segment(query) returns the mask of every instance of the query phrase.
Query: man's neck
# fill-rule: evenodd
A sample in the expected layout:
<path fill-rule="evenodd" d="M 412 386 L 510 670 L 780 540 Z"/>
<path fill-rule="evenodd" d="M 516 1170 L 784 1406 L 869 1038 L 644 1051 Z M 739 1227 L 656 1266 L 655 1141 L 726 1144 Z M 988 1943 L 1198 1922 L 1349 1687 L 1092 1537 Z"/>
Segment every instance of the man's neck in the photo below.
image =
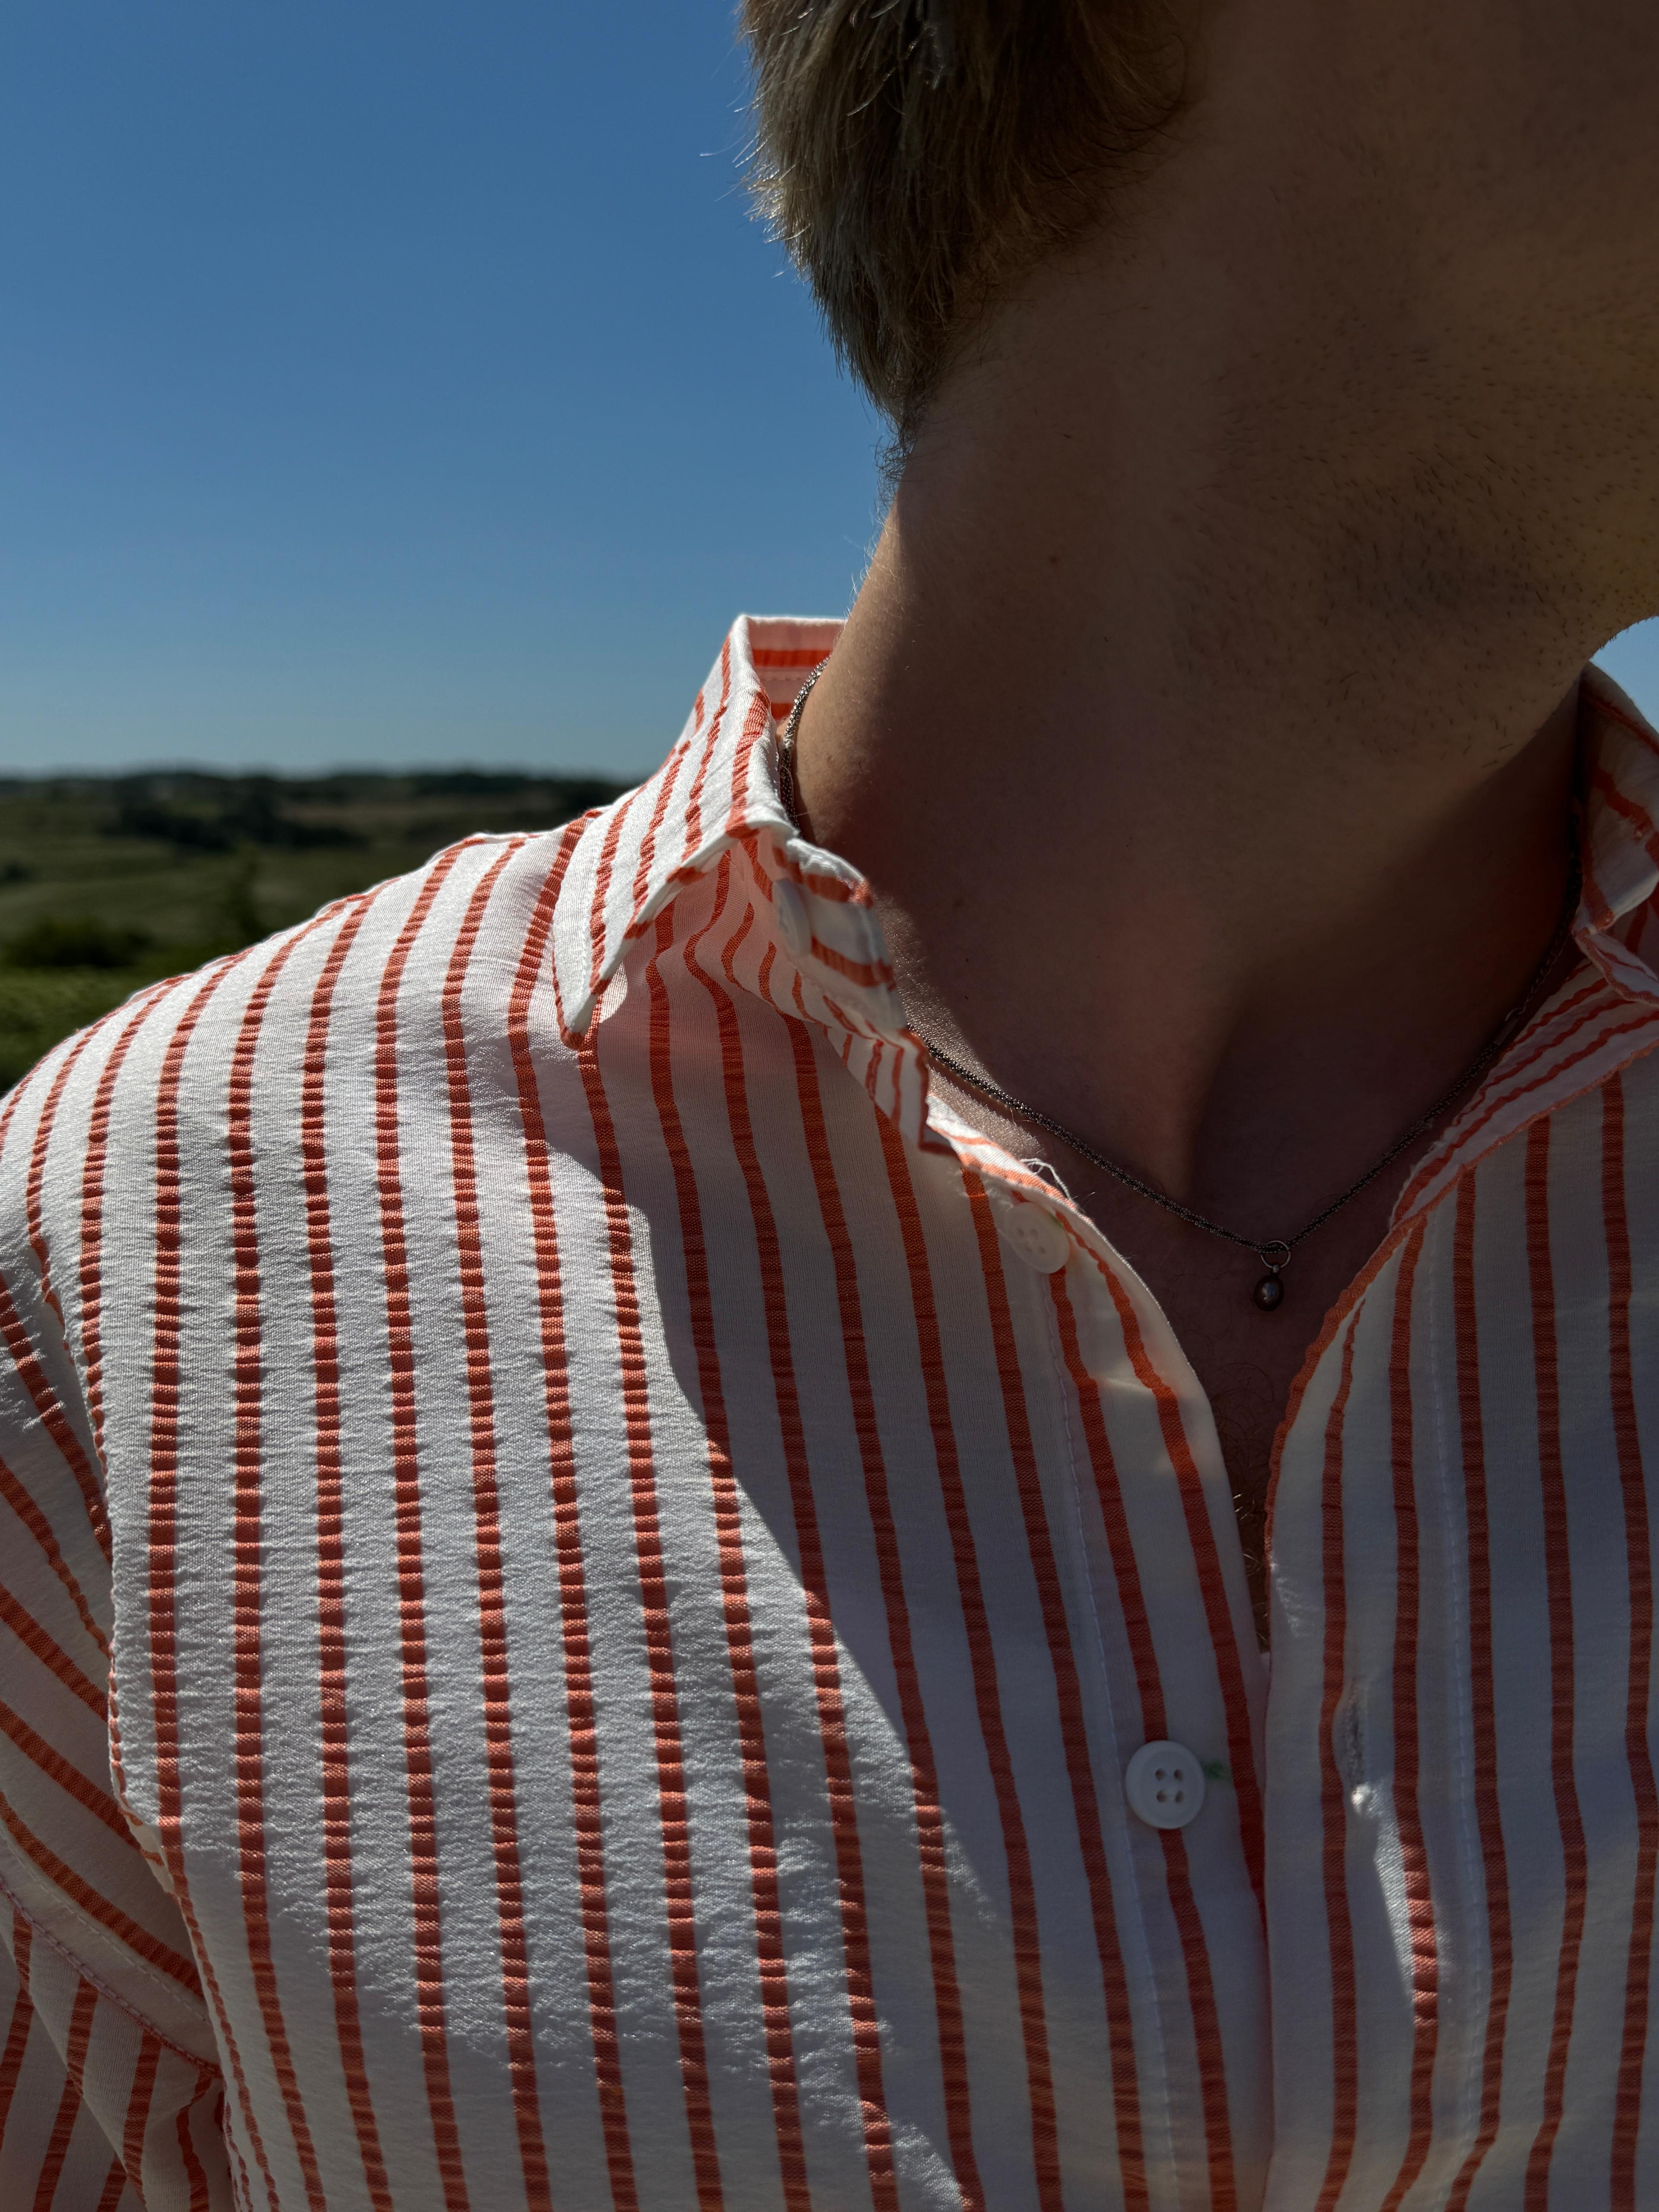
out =
<path fill-rule="evenodd" d="M 1495 364 L 1419 270 L 1389 290 L 1388 255 L 1356 218 L 1322 266 L 1317 239 L 1266 249 L 1272 208 L 1220 205 L 1201 151 L 1183 151 L 1181 192 L 1130 246 L 1104 243 L 1034 280 L 952 380 L 910 459 L 864 590 L 802 724 L 799 783 L 812 834 L 863 866 L 875 885 L 914 1018 L 1177 1194 L 1234 1214 L 1282 1220 L 1356 1174 L 1474 1055 L 1548 944 L 1565 893 L 1577 675 L 1589 654 L 1629 618 L 1632 494 L 1616 438 L 1525 363 Z M 1250 283 L 1229 274 L 1251 240 Z"/>

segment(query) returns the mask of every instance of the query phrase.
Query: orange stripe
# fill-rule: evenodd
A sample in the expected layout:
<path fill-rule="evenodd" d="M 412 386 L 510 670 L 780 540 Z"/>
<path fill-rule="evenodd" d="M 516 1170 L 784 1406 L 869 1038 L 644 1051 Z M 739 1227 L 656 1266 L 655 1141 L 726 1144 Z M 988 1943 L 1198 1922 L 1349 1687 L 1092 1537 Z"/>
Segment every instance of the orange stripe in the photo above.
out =
<path fill-rule="evenodd" d="M 3 2049 L 0 2049 L 0 2144 L 4 2142 L 6 2128 L 34 2020 L 30 1991 L 32 1934 L 31 1924 L 11 1907 L 9 1900 L 0 1899 L 0 1906 L 11 1914 L 11 1958 L 18 1982 Z"/>
<path fill-rule="evenodd" d="M 190 2189 L 188 2212 L 207 2212 L 210 2202 L 207 2177 L 196 2150 L 192 2138 L 191 2124 L 193 2106 L 180 2107 L 176 2118 L 175 2130 L 182 2161 Z M 273 2207 L 276 2201 L 273 2197 L 269 2201 Z"/>
<path fill-rule="evenodd" d="M 1580 908 L 1594 932 L 1605 935 L 1613 930 L 1615 921 L 1606 892 L 1595 872 L 1593 857 L 1586 848 L 1582 852 L 1580 863 L 1582 881 Z"/>
<path fill-rule="evenodd" d="M 1411 1351 L 1415 1277 L 1424 1240 L 1424 1224 L 1419 1222 L 1402 1249 L 1395 1285 L 1389 1376 L 1391 1449 L 1396 1550 L 1396 1588 L 1392 1690 L 1395 1812 L 1412 1954 L 1413 2033 L 1408 2138 L 1400 2170 L 1378 2212 L 1395 2212 L 1423 2170 L 1433 2132 L 1432 2080 L 1439 2026 L 1439 1969 L 1431 1879 L 1419 1805 L 1419 1728 L 1418 1701 L 1421 1600 L 1416 1490 Z"/>
<path fill-rule="evenodd" d="M 1546 1002 L 1513 1040 L 1465 1109 L 1466 1114 L 1483 1101 L 1492 1101 L 1499 1091 L 1560 1050 L 1562 1046 L 1603 1013 L 1625 1010 L 1630 1003 L 1627 995 L 1613 985 L 1596 963 L 1584 958 L 1570 974 L 1554 997 Z M 1476 1122 L 1454 1121 L 1444 1133 L 1445 1140 L 1458 1149 L 1471 1128 L 1479 1128 L 1489 1116 L 1482 1115 Z M 1424 1176 L 1432 1173 L 1436 1153 L 1432 1147 L 1419 1164 Z M 1409 1186 L 1398 1202 L 1403 1207 L 1409 1194 Z"/>
<path fill-rule="evenodd" d="M 122 2162 L 141 2205 L 144 2203 L 144 2179 L 145 2147 L 149 2131 L 154 2093 L 162 2046 L 155 2036 L 147 2031 L 143 2035 L 128 2098 L 121 2152 Z"/>
<path fill-rule="evenodd" d="M 71 2136 L 82 2104 L 80 2087 L 97 1995 L 91 1984 L 82 1980 L 79 1984 L 71 2011 L 64 2054 L 64 2081 L 52 2133 L 40 2168 L 33 2200 L 34 2212 L 51 2212 Z"/>
<path fill-rule="evenodd" d="M 756 1240 L 766 1323 L 768 1348 L 799 1557 L 803 1601 L 812 1662 L 839 1890 L 845 1975 L 862 2116 L 866 2165 L 876 2212 L 897 2212 L 898 2203 L 869 1948 L 867 1908 L 833 1614 L 802 1422 L 787 1310 L 781 1248 L 749 1113 L 745 1071 L 735 1007 L 738 993 L 733 965 L 756 917 L 751 905 L 720 951 L 726 990 L 696 965 L 690 970 L 708 992 L 718 1025 L 727 1121 L 746 1190 Z M 721 862 L 720 890 L 730 881 L 729 854 Z"/>
<path fill-rule="evenodd" d="M 0 1334 L 17 1376 L 26 1389 L 45 1430 L 73 1475 L 81 1491 L 88 1523 L 106 1559 L 111 1553 L 106 1510 L 99 1479 L 53 1389 L 21 1318 L 3 1276 L 0 1276 Z"/>
<path fill-rule="evenodd" d="M 1651 732 L 1620 708 L 1598 683 L 1595 682 L 1593 674 L 1586 688 L 1591 692 L 1594 712 L 1617 723 L 1639 739 L 1649 750 L 1659 753 L 1659 746 Z"/>
<path fill-rule="evenodd" d="M 633 888 L 633 902 L 636 912 L 643 908 L 650 896 L 652 868 L 655 855 L 656 841 L 666 813 L 674 785 L 690 748 L 684 739 L 676 745 L 655 778 L 657 795 L 641 844 Z"/>
<path fill-rule="evenodd" d="M 102 1455 L 101 1270 L 104 1182 L 113 1092 L 131 1047 L 165 987 L 159 987 L 131 1009 L 124 1009 L 121 1024 L 96 1088 L 85 1147 L 82 1176 L 79 1269 L 79 1309 L 85 1394 L 96 1446 Z"/>
<path fill-rule="evenodd" d="M 347 909 L 313 988 L 302 1062 L 300 1139 L 312 1316 L 319 1695 L 318 1790 L 331 1990 L 347 2099 L 373 2212 L 394 2212 L 369 2087 L 356 1984 L 350 1768 L 343 1534 L 344 1479 L 337 1314 L 329 1195 L 325 1116 L 328 1047 L 336 990 L 345 963 L 368 915 L 372 901 L 365 898 Z"/>
<path fill-rule="evenodd" d="M 723 831 L 725 836 L 740 844 L 744 838 L 749 797 L 750 773 L 758 744 L 770 733 L 770 716 L 767 701 L 762 696 L 751 701 L 738 737 L 728 813 Z"/>
<path fill-rule="evenodd" d="M 729 633 L 722 645 L 720 664 L 720 692 L 688 799 L 684 848 L 687 854 L 696 853 L 702 842 L 702 799 L 706 777 L 717 750 L 719 738 L 731 698 L 732 674 L 732 641 Z"/>
<path fill-rule="evenodd" d="M 590 913 L 591 959 L 588 988 L 590 995 L 598 992 L 611 946 L 611 918 L 608 908 L 613 869 L 623 826 L 642 792 L 637 790 L 623 798 L 612 808 L 601 845 Z"/>
<path fill-rule="evenodd" d="M 1065 1269 L 1049 1277 L 1062 1355 L 1076 1397 L 1102 1516 L 1107 1548 L 1135 1672 L 1144 1740 L 1158 1742 L 1168 1736 L 1167 1709 L 1133 1537 L 1103 1412 L 1102 1389 L 1085 1364 Z M 1217 2008 L 1209 1951 L 1193 1881 L 1188 1832 L 1165 1830 L 1160 1833 L 1172 1912 L 1179 1932 L 1192 2014 L 1204 2116 L 1212 2203 L 1218 2208 L 1237 2203 L 1224 2051 Z M 1113 2078 L 1134 2073 L 1135 2057 L 1127 2011 L 1114 2027 Z"/>
<path fill-rule="evenodd" d="M 1486 1112 L 1459 1132 L 1455 1146 L 1417 1177 L 1398 1203 L 1401 1212 L 1408 1209 L 1428 1182 L 1453 1160 L 1465 1166 L 1474 1164 L 1469 1148 L 1474 1137 L 1502 1110 L 1558 1083 L 1573 1069 L 1607 1048 L 1616 1037 L 1647 1036 L 1648 1042 L 1634 1044 L 1620 1066 L 1648 1049 L 1659 1036 L 1659 1013 L 1647 1006 L 1629 1018 L 1613 1024 L 1573 1054 L 1551 1059 L 1541 1074 L 1534 1081 L 1494 1098 Z M 1537 1113 L 1553 1112 L 1568 1102 L 1564 1095 L 1540 1099 Z M 1547 1057 L 1561 1040 L 1550 1040 L 1533 1058 Z M 1524 1124 L 1505 1132 L 1498 1141 L 1510 1142 L 1521 1133 Z M 1589 1027 L 1595 1017 L 1588 1015 L 1569 1035 Z"/>
<path fill-rule="evenodd" d="M 864 1333 L 854 1247 L 836 1177 L 812 1042 L 803 1023 L 787 1023 L 806 1146 L 836 1279 L 846 1375 L 872 1531 L 910 1771 L 911 1793 L 933 1987 L 935 2021 L 951 2159 L 964 2212 L 983 2212 L 984 2197 L 973 2145 L 971 2094 L 951 1920 L 945 1829 L 935 1761 L 914 1650 L 899 1550 Z"/>
<path fill-rule="evenodd" d="M 454 1217 L 470 1405 L 480 1668 L 508 2070 L 524 2188 L 530 2212 L 550 2212 L 549 2165 L 541 2124 L 514 1762 L 509 1659 L 496 1463 L 492 1362 L 462 1000 L 471 960 L 489 902 L 503 870 L 523 847 L 520 840 L 504 849 L 474 890 L 453 947 L 442 994 L 441 1012 L 448 1080 Z"/>
<path fill-rule="evenodd" d="M 703 1219 L 690 1156 L 674 1093 L 670 1002 L 659 962 L 672 943 L 672 918 L 665 913 L 659 919 L 656 952 L 646 972 L 651 1006 L 649 1050 L 653 1090 L 676 1188 L 692 1338 L 695 1348 L 745 1799 L 760 1996 L 781 2173 L 788 2212 L 811 2212 L 792 2027 L 770 1778 L 748 1593 L 741 1514 L 716 1335 Z M 704 929 L 689 938 L 683 957 L 690 969 L 702 940 L 723 914 L 725 879 L 720 880 L 714 912 Z"/>
<path fill-rule="evenodd" d="M 26 1856 L 56 1884 L 76 1905 L 125 1944 L 130 1950 L 194 1995 L 200 1988 L 193 1960 L 172 1949 L 105 1897 L 28 1828 L 11 1805 L 0 1797 L 0 1820 Z"/>
<path fill-rule="evenodd" d="M 399 993 L 409 958 L 439 893 L 465 848 L 451 848 L 428 873 L 386 963 L 377 997 L 374 1122 L 387 1336 L 404 1754 L 413 1941 L 423 2080 L 446 2212 L 468 2212 L 469 2203 L 449 2073 L 442 1942 L 441 1902 L 428 1674 L 420 1450 L 409 1257 L 404 1231 L 398 1055 Z"/>
<path fill-rule="evenodd" d="M 7 1704 L 0 1700 L 0 1732 L 8 1736 L 33 1764 L 131 1848 L 134 1840 L 114 1797 L 106 1790 L 81 1772 Z"/>
<path fill-rule="evenodd" d="M 836 904 L 869 909 L 874 903 L 870 884 L 861 879 L 849 882 L 836 875 L 807 868 L 781 851 L 770 828 L 764 833 L 743 828 L 739 819 L 733 829 L 733 844 L 748 857 L 756 879 L 769 897 L 777 881 L 787 878 L 817 896 Z"/>
<path fill-rule="evenodd" d="M 83 1627 L 100 1653 L 107 1659 L 108 1641 L 92 1613 L 78 1581 L 67 1565 L 50 1522 L 9 1466 L 0 1458 L 0 1497 L 30 1533 L 49 1567 L 74 1604 Z"/>
<path fill-rule="evenodd" d="M 275 2190 L 228 2008 L 195 1912 L 182 1846 L 182 1774 L 179 1747 L 178 1645 L 174 1577 L 179 1555 L 178 1500 L 181 1403 L 183 1178 L 179 1131 L 179 1097 L 185 1054 L 210 1000 L 248 955 L 234 955 L 206 972 L 188 999 L 167 1047 L 155 1102 L 154 1238 L 148 1553 L 149 1659 L 160 1838 L 176 1901 L 185 1918 L 235 2086 L 240 2114 L 267 2190 L 274 2198 Z"/>
<path fill-rule="evenodd" d="M 1543 2087 L 1543 2113 L 1528 2162 L 1524 2199 L 1526 2212 L 1547 2212 L 1551 2160 L 1563 2115 L 1564 2090 L 1586 1906 L 1588 1855 L 1573 1768 L 1575 1678 L 1573 1597 L 1562 1441 L 1553 1271 L 1550 1237 L 1548 1175 L 1552 1124 L 1543 1120 L 1529 1131 L 1526 1158 L 1527 1243 L 1533 1315 L 1533 1338 L 1552 1676 L 1551 1752 L 1555 1802 L 1564 1860 L 1563 1926 L 1557 1967 L 1553 2023 Z"/>
<path fill-rule="evenodd" d="M 235 1768 L 240 1889 L 251 1977 L 277 2084 L 312 2212 L 325 2212 L 325 2191 L 282 2010 L 272 1951 L 265 1874 L 263 1673 L 261 1605 L 264 1357 L 252 1128 L 256 1054 L 266 1009 L 289 960 L 306 933 L 288 939 L 262 970 L 242 1017 L 231 1060 L 227 1097 L 227 1139 L 234 1295 L 233 1397 L 234 1401 L 233 1589 Z"/>
<path fill-rule="evenodd" d="M 1625 2013 L 1613 2132 L 1611 2203 L 1614 2212 L 1633 2212 L 1637 2203 L 1635 2166 L 1642 2118 L 1642 2091 L 1649 2030 L 1656 1877 L 1659 1873 L 1659 1796 L 1648 1731 L 1652 1681 L 1654 1606 L 1650 1522 L 1634 1390 L 1632 1350 L 1632 1271 L 1625 1182 L 1625 1102 L 1622 1079 L 1615 1075 L 1603 1093 L 1602 1152 L 1603 1218 L 1609 1277 L 1609 1395 L 1624 1504 L 1630 1610 L 1630 1649 L 1625 1741 L 1638 1821 L 1636 1882 L 1626 1976 Z"/>
<path fill-rule="evenodd" d="M 13 1120 L 26 1097 L 31 1096 L 31 1086 L 27 1079 L 15 1085 L 0 1103 L 0 1159 L 3 1159 L 5 1147 L 9 1141 Z"/>
<path fill-rule="evenodd" d="M 1415 1224 L 1407 1210 L 1408 1199 L 1419 1194 L 1425 1185 L 1458 1160 L 1458 1173 L 1468 1175 L 1492 1148 L 1457 1159 L 1467 1150 L 1467 1130 L 1443 1156 L 1433 1156 L 1396 1202 L 1395 1216 L 1385 1237 L 1365 1266 L 1330 1310 L 1291 1386 L 1285 1412 L 1275 1436 L 1269 1487 L 1269 1516 L 1277 1485 L 1278 1468 L 1286 1437 L 1297 1418 L 1305 1393 L 1335 1336 L 1365 1293 L 1389 1264 Z M 1541 1110 L 1551 1110 L 1564 1101 L 1555 1101 Z M 1509 1142 L 1516 1131 L 1498 1141 Z"/>
<path fill-rule="evenodd" d="M 1322 1886 L 1328 1944 L 1332 2034 L 1332 2118 L 1329 2150 L 1316 2212 L 1334 2212 L 1351 2171 L 1356 2142 L 1358 2100 L 1358 2003 L 1352 1924 L 1346 1870 L 1347 1790 L 1336 1753 L 1334 1729 L 1346 1678 L 1346 1607 L 1343 1480 L 1344 1427 L 1354 1372 L 1355 1331 L 1351 1326 L 1344 1339 L 1338 1386 L 1326 1424 L 1321 1494 L 1324 1681 L 1319 1725 Z"/>
<path fill-rule="evenodd" d="M 1104 1278 L 1115 1308 L 1133 1372 L 1152 1396 L 1164 1445 L 1175 1473 L 1212 1645 L 1226 1717 L 1229 1764 L 1234 1779 L 1243 1849 L 1252 1887 L 1260 1900 L 1263 1881 L 1263 1824 L 1261 1793 L 1241 1653 L 1200 1475 L 1187 1434 L 1177 1395 L 1148 1354 L 1137 1316 L 1121 1283 L 1108 1270 Z"/>
<path fill-rule="evenodd" d="M 655 1456 L 640 1301 L 633 1261 L 632 1225 L 621 1157 L 594 1041 L 578 1057 L 593 1131 L 609 1249 L 617 1360 L 627 1447 L 641 1620 L 650 1677 L 664 1870 L 664 1903 L 682 2075 L 699 2206 L 706 2212 L 717 2212 L 722 2200 L 702 2024 L 697 1955 L 697 1928 L 685 1770 L 674 1660 L 672 1609 L 656 1491 Z"/>
<path fill-rule="evenodd" d="M 977 1241 L 1013 1473 L 1024 1521 L 1030 1565 L 1045 1630 L 1076 1830 L 1089 1893 L 1109 2039 L 1118 2048 L 1133 2046 L 1133 2027 L 1099 1808 L 1090 1759 L 1075 1654 L 1042 1494 L 1000 1245 L 984 1182 L 972 1172 L 965 1179 Z M 1138 2070 L 1115 2070 L 1111 2087 L 1125 2205 L 1140 2208 L 1149 2203 Z M 1228 2154 L 1217 2212 L 1234 2203 L 1234 2184 Z"/>
<path fill-rule="evenodd" d="M 811 939 L 809 955 L 817 964 L 860 986 L 871 988 L 890 984 L 893 972 L 885 963 L 854 962 L 813 935 Z"/>
<path fill-rule="evenodd" d="M 105 1692 L 92 1681 L 10 1592 L 0 1585 L 0 1620 L 48 1670 L 102 1722 L 106 1719 L 106 1706 Z"/>
<path fill-rule="evenodd" d="M 1041 1973 L 1042 1945 L 1029 1847 L 1001 1708 L 995 1654 L 961 1471 L 946 1380 L 943 1341 L 919 1206 L 902 1139 L 890 1121 L 878 1116 L 877 1126 L 906 1255 L 934 1458 L 952 1551 L 955 1579 L 967 1638 L 980 1731 L 998 1808 L 1009 1890 L 1012 1942 L 1026 2069 L 1036 2187 L 1042 2212 L 1063 2212 L 1054 2091 Z"/>
<path fill-rule="evenodd" d="M 1659 860 L 1659 831 L 1650 813 L 1621 790 L 1605 767 L 1598 764 L 1592 772 L 1591 788 L 1631 830 L 1650 859 Z"/>
<path fill-rule="evenodd" d="M 509 1001 L 507 1026 L 520 1106 L 535 1264 L 555 1548 L 560 1586 L 559 1620 L 571 1772 L 572 1824 L 583 1930 L 596 2091 L 614 2212 L 638 2212 L 622 2070 L 609 1937 L 603 1820 L 589 1626 L 569 1398 L 568 1359 L 556 1218 L 548 1163 L 552 1149 L 540 1101 L 539 1079 L 529 1020 L 536 982 L 543 970 L 554 913 L 583 824 L 568 830 L 532 916 Z M 553 977 L 556 1018 L 563 1028 Z"/>
<path fill-rule="evenodd" d="M 64 1314 L 51 1281 L 50 1255 L 44 1230 L 42 1206 L 46 1154 L 58 1109 L 70 1077 L 95 1034 L 89 1029 L 76 1037 L 59 1064 L 44 1103 L 32 1143 L 25 1195 L 26 1229 L 39 1270 L 43 1298 L 63 1326 Z"/>
<path fill-rule="evenodd" d="M 1491 1979 L 1482 2063 L 1480 2118 L 1478 2132 L 1447 2199 L 1447 2212 L 1462 2212 L 1501 2124 L 1504 2041 L 1511 1997 L 1514 1956 L 1508 1869 L 1498 1789 L 1493 1653 L 1493 1598 L 1491 1566 L 1491 1516 L 1482 1408 L 1475 1249 L 1480 1184 L 1477 1176 L 1466 1171 L 1458 1186 L 1454 1236 L 1454 1304 L 1456 1372 L 1467 1522 L 1471 1719 L 1474 1744 L 1474 1793 L 1482 1856 Z"/>

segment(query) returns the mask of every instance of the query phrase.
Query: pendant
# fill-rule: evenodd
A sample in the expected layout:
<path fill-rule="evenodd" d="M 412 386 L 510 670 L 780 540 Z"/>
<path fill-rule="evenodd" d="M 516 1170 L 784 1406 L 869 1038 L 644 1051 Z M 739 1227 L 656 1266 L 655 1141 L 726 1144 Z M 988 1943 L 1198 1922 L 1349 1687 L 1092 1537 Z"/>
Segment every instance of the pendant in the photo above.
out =
<path fill-rule="evenodd" d="M 1274 1312 L 1282 1304 L 1285 1294 L 1280 1274 L 1291 1256 L 1291 1247 L 1281 1241 L 1274 1241 L 1259 1249 L 1258 1256 L 1267 1271 L 1255 1286 L 1252 1295 L 1254 1304 L 1263 1312 Z"/>

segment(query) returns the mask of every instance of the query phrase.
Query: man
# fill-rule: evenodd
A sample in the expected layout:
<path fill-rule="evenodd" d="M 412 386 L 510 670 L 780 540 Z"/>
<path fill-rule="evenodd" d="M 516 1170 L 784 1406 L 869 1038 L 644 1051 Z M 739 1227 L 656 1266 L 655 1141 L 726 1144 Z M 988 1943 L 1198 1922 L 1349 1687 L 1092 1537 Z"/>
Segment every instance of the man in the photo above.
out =
<path fill-rule="evenodd" d="M 1136 0 L 750 0 L 769 191 L 838 341 L 900 434 L 896 500 L 848 624 L 739 622 L 664 769 L 635 795 L 550 837 L 485 839 L 128 1009 L 54 1055 L 5 1109 L 3 1876 L 14 1980 L 1 2075 L 6 2203 L 82 2208 L 1539 2208 L 1659 2203 L 1651 1465 L 1659 1464 L 1659 743 L 1587 659 L 1659 601 L 1658 20 L 1649 5 L 1232 0 L 1172 20 Z"/>

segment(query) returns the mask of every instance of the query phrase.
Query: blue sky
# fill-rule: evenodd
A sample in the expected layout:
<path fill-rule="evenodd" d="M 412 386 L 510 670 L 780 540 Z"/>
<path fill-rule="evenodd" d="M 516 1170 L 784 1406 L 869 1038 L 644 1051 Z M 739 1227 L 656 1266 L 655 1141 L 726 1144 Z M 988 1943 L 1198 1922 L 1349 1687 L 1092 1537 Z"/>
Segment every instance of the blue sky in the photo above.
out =
<path fill-rule="evenodd" d="M 875 422 L 834 367 L 803 292 L 748 215 L 738 179 L 744 88 L 728 0 L 635 0 L 624 9 L 546 0 L 9 0 L 0 14 L 0 771 L 179 760 L 283 768 L 450 761 L 644 770 L 665 750 L 731 616 L 738 610 L 840 612 L 849 599 L 876 520 Z M 1659 625 L 1607 656 L 1631 689 L 1659 708 Z"/>

